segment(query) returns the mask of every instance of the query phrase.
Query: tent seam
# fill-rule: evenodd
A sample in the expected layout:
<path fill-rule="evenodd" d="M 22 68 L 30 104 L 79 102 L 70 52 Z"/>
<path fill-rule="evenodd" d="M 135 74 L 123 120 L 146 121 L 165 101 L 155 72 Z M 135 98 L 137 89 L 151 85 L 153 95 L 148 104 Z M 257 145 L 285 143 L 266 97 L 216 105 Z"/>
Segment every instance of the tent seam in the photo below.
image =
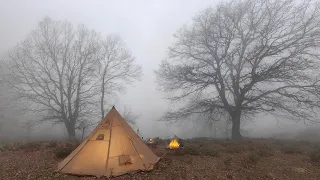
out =
<path fill-rule="evenodd" d="M 110 129 L 109 138 L 108 151 L 106 163 L 105 168 L 106 166 L 106 172 L 104 173 L 107 173 L 108 169 L 108 164 L 110 153 L 111 138 L 112 133 L 113 123 L 114 120 L 112 120 L 114 119 L 110 120 Z"/>

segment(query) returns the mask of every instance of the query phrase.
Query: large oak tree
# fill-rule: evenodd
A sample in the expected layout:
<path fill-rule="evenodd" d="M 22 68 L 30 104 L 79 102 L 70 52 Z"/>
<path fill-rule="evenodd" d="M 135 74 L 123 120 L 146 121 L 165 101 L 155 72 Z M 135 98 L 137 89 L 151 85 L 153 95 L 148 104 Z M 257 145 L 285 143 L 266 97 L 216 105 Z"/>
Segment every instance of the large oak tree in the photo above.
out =
<path fill-rule="evenodd" d="M 82 25 L 75 27 L 69 22 L 65 21 L 55 21 L 48 17 L 39 22 L 37 28 L 30 33 L 25 40 L 21 42 L 11 50 L 7 61 L 6 80 L 17 95 L 16 103 L 21 102 L 27 105 L 24 110 L 35 114 L 37 122 L 49 121 L 53 123 L 64 123 L 67 129 L 70 138 L 75 138 L 75 130 L 91 124 L 92 119 L 100 120 L 97 116 L 107 103 L 105 98 L 99 99 L 103 96 L 108 95 L 106 88 L 115 87 L 124 87 L 123 82 L 132 82 L 142 75 L 140 66 L 136 65 L 134 59 L 129 51 L 119 37 L 113 38 L 117 41 L 110 41 L 110 35 L 105 41 L 98 32 L 89 29 Z M 109 52 L 109 47 L 112 47 L 112 53 Z M 116 52 L 118 56 L 114 55 Z"/>
<path fill-rule="evenodd" d="M 268 113 L 285 118 L 304 121 L 315 121 L 320 101 L 319 61 L 320 57 L 319 49 L 320 43 L 320 7 L 318 1 L 308 0 L 300 2 L 292 0 L 233 0 L 225 3 L 221 3 L 215 7 L 204 10 L 195 17 L 192 24 L 184 26 L 175 34 L 176 41 L 169 49 L 168 58 L 163 61 L 156 72 L 158 85 L 163 91 L 168 92 L 168 98 L 173 102 L 180 103 L 178 107 L 171 110 L 164 116 L 164 120 L 175 121 L 197 116 L 198 119 L 225 120 L 232 118 L 232 139 L 241 139 L 240 128 L 241 121 L 262 112 Z"/>

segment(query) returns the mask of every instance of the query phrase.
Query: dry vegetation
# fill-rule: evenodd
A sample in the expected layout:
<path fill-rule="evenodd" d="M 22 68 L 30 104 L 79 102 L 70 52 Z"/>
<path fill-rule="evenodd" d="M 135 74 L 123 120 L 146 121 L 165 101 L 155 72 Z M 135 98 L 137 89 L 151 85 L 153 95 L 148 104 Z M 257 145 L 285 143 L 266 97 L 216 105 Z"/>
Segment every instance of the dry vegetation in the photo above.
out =
<path fill-rule="evenodd" d="M 250 179 L 254 180 L 261 179 L 306 179 L 310 180 L 320 178 L 320 151 L 319 144 L 313 144 L 305 142 L 272 140 L 268 139 L 253 139 L 240 141 L 220 140 L 193 139 L 185 141 L 185 148 L 173 151 L 165 149 L 167 141 L 161 141 L 159 146 L 153 151 L 162 158 L 153 171 L 124 175 L 113 179 L 162 179 L 166 180 L 175 179 Z M 76 144 L 51 142 L 40 142 L 36 143 L 18 144 L 19 143 L 3 145 L 0 149 L 0 179 L 96 179 L 93 177 L 78 177 L 54 173 L 57 163 L 75 148 Z"/>

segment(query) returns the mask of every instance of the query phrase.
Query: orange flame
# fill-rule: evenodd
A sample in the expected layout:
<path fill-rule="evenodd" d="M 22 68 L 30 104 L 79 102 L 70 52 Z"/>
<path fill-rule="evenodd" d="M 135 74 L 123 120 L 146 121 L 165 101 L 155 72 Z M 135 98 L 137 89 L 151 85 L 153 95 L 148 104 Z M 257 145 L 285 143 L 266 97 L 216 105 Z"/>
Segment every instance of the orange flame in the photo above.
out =
<path fill-rule="evenodd" d="M 169 148 L 172 149 L 176 149 L 180 147 L 180 145 L 178 141 L 176 141 L 178 140 L 174 138 L 173 141 L 172 139 L 169 145 Z"/>

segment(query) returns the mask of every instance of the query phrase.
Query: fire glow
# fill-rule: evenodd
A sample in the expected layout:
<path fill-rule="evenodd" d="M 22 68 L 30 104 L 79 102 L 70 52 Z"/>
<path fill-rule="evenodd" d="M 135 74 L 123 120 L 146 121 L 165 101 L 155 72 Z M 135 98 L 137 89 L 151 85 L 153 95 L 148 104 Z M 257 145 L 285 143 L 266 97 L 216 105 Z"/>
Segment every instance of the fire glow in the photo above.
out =
<path fill-rule="evenodd" d="M 174 138 L 170 143 L 169 146 L 170 149 L 176 149 L 180 147 L 180 145 L 178 141 L 176 141 L 178 140 Z"/>

